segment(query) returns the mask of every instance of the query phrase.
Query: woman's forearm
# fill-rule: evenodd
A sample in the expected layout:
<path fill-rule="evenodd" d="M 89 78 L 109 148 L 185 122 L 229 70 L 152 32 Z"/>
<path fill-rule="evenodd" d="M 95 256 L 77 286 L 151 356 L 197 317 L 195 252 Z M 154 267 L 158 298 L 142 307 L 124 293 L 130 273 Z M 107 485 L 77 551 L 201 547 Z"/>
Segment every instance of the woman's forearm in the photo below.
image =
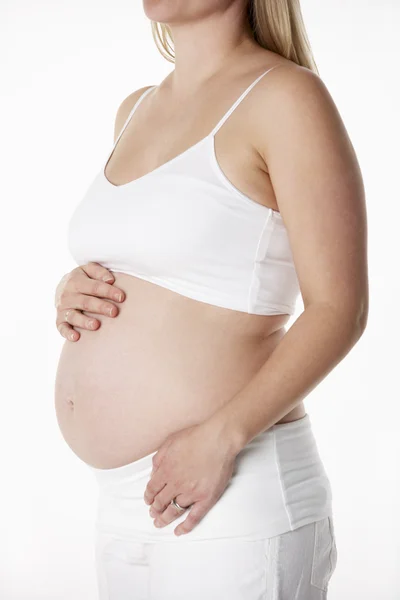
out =
<path fill-rule="evenodd" d="M 209 419 L 221 434 L 228 437 L 235 451 L 239 451 L 257 435 L 272 426 L 292 409 L 345 357 L 361 336 L 365 327 L 365 319 L 362 315 L 356 316 L 353 312 L 337 309 L 328 304 L 316 303 L 308 306 L 290 328 L 261 368 L 245 387 L 240 390 L 231 400 L 215 412 Z"/>

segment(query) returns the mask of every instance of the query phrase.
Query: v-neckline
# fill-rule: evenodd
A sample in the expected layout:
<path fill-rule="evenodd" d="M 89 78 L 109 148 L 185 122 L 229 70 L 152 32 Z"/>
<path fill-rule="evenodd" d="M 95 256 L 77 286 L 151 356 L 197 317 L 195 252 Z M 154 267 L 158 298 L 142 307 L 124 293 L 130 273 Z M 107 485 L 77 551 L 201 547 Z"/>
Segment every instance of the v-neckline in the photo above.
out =
<path fill-rule="evenodd" d="M 213 138 L 214 133 L 209 133 L 197 142 L 193 144 L 185 150 L 160 165 L 152 170 L 139 177 L 125 183 L 121 184 L 115 184 L 110 181 L 107 177 L 105 172 L 111 156 L 109 158 L 106 163 L 101 170 L 103 178 L 107 184 L 113 188 L 125 188 L 143 180 L 157 173 L 164 168 L 175 162 L 177 160 L 207 141 Z"/>
<path fill-rule="evenodd" d="M 116 189 L 120 188 L 124 189 L 142 181 L 158 173 L 179 159 L 182 158 L 191 151 L 211 139 L 213 144 L 212 149 L 216 163 L 214 140 L 215 135 L 230 115 L 261 78 L 279 65 L 274 65 L 259 75 L 240 95 L 236 100 L 224 114 L 210 133 L 188 148 L 171 159 L 160 165 L 154 169 L 137 178 L 122 184 L 114 184 L 108 179 L 105 172 L 118 143 L 126 128 L 130 123 L 133 115 L 142 101 L 150 91 L 158 88 L 158 85 L 150 86 L 138 99 L 134 105 L 114 144 L 110 154 L 109 154 L 105 164 L 102 167 L 101 172 L 102 178 L 109 187 Z"/>

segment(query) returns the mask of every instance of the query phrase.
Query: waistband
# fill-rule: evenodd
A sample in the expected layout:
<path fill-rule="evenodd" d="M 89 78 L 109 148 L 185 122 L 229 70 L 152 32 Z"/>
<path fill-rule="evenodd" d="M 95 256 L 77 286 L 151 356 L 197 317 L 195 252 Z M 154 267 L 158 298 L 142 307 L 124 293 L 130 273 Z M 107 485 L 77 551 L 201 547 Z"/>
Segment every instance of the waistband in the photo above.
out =
<path fill-rule="evenodd" d="M 106 469 L 98 468 L 88 465 L 95 476 L 99 484 L 107 484 L 119 481 L 128 478 L 133 481 L 142 477 L 152 470 L 152 457 L 158 452 L 156 451 L 142 457 L 135 461 L 118 467 Z M 288 441 L 302 433 L 312 432 L 312 427 L 310 417 L 308 413 L 304 417 L 290 422 L 276 424 L 259 434 L 242 449 L 239 455 L 249 451 L 267 443 L 267 440 L 275 435 Z"/>
<path fill-rule="evenodd" d="M 330 483 L 320 458 L 308 413 L 300 419 L 285 423 L 279 423 L 260 433 L 238 453 L 232 477 L 222 496 L 187 536 L 176 536 L 173 532 L 176 526 L 187 518 L 187 510 L 164 528 L 155 528 L 143 498 L 144 490 L 151 476 L 153 452 L 124 466 L 108 469 L 91 468 L 99 485 L 99 498 L 96 522 L 96 529 L 100 533 L 131 540 L 147 542 L 174 542 L 211 540 L 233 538 L 250 541 L 274 536 L 323 518 L 332 513 Z"/>

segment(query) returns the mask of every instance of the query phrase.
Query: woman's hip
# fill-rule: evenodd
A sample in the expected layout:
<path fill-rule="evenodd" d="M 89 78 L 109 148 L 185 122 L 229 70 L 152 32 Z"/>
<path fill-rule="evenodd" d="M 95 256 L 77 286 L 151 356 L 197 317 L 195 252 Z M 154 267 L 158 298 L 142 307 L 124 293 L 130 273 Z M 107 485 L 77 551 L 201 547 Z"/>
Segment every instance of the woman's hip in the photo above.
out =
<path fill-rule="evenodd" d="M 222 540 L 235 538 L 242 541 L 253 541 L 267 539 L 325 518 L 332 515 L 332 496 L 330 483 L 320 457 L 308 413 L 302 419 L 275 425 L 257 436 L 237 455 L 233 475 L 227 487 L 217 502 L 190 532 L 181 536 L 176 536 L 173 529 L 187 518 L 188 510 L 181 514 L 176 520 L 161 528 L 156 528 L 149 513 L 149 507 L 144 501 L 144 492 L 150 477 L 154 452 L 136 461 L 114 469 L 99 469 L 90 467 L 99 485 L 99 492 L 96 525 L 97 532 L 134 542 L 172 542 L 180 544 L 190 541 Z"/>

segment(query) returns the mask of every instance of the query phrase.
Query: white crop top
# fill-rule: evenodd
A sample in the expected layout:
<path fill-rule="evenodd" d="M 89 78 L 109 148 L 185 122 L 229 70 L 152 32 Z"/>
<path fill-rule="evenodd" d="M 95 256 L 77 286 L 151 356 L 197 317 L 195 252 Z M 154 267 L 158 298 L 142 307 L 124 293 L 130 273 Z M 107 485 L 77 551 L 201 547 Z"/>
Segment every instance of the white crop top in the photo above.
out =
<path fill-rule="evenodd" d="M 221 170 L 215 153 L 214 136 L 225 121 L 256 83 L 267 73 L 270 69 L 258 77 L 241 95 L 207 136 L 170 160 L 141 177 L 122 185 L 114 185 L 105 177 L 105 169 L 120 138 L 139 104 L 155 86 L 148 88 L 136 101 L 106 160 L 73 213 L 68 225 L 68 243 L 71 254 L 79 266 L 91 261 L 99 263 L 111 271 L 125 273 L 150 282 L 192 299 L 225 308 L 260 315 L 294 313 L 296 301 L 300 291 L 287 233 L 280 213 L 253 200 L 234 186 Z"/>

